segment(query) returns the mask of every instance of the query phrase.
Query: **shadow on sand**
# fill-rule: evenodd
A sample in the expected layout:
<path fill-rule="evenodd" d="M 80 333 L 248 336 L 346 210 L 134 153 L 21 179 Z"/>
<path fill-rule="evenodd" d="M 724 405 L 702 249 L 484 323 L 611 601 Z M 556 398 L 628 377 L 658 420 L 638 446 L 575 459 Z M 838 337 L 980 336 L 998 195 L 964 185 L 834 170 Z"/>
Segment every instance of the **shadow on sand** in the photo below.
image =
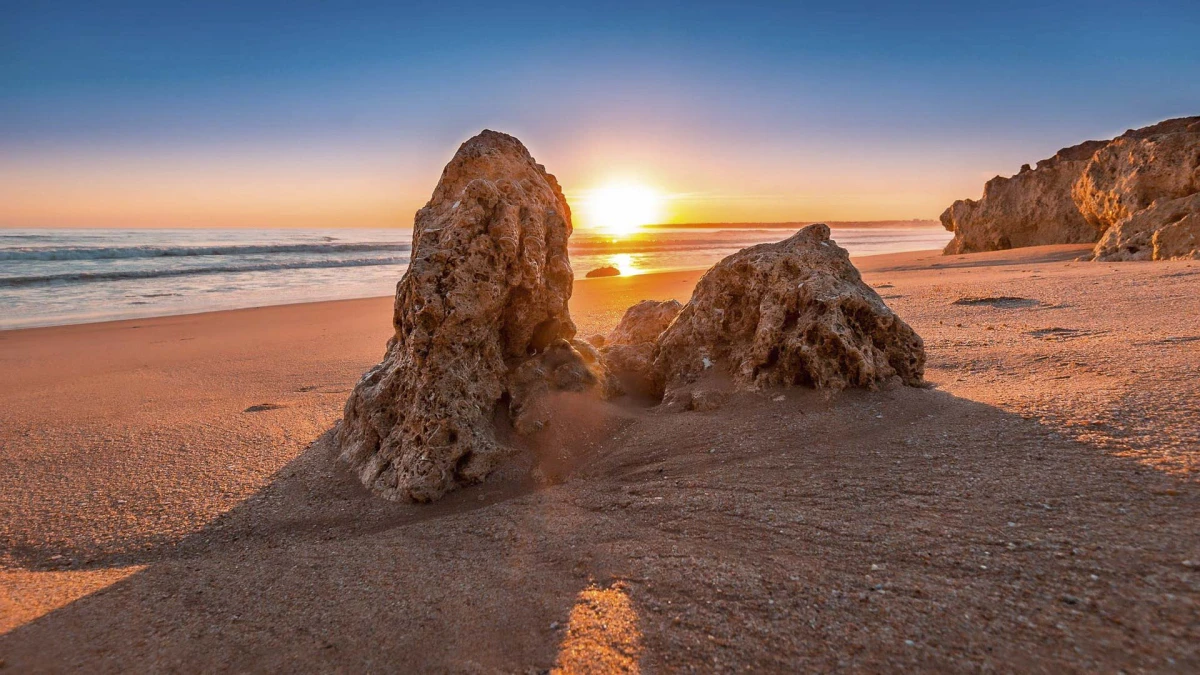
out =
<path fill-rule="evenodd" d="M 273 484 L 179 544 L 96 559 L 90 567 L 147 564 L 147 569 L 0 636 L 0 657 L 17 670 L 64 670 L 526 672 L 554 666 L 572 608 L 589 588 L 619 584 L 634 607 L 645 669 L 989 669 L 1197 669 L 1200 622 L 1196 568 L 1183 565 L 1200 551 L 1197 491 L 1188 485 L 1004 411 L 932 389 L 847 392 L 830 400 L 808 390 L 738 395 L 713 413 L 641 411 L 597 445 L 567 482 L 544 488 L 513 481 L 469 488 L 430 506 L 395 505 L 375 499 L 334 462 L 328 433 L 280 472 Z M 46 564 L 32 551 L 30 568 Z"/>

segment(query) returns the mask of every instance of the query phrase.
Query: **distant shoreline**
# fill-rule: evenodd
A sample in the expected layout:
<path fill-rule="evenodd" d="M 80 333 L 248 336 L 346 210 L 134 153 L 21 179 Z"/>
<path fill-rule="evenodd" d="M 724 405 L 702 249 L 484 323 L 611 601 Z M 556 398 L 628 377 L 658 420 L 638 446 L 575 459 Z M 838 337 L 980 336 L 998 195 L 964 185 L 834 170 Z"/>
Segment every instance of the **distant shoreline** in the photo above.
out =
<path fill-rule="evenodd" d="M 411 224 L 344 227 L 337 226 L 279 227 L 215 225 L 197 226 L 139 226 L 81 225 L 23 226 L 0 224 L 0 232 L 85 231 L 222 231 L 233 230 L 256 231 L 328 231 L 411 230 Z M 646 229 L 710 229 L 714 228 L 737 229 L 795 229 L 815 223 L 823 223 L 832 228 L 856 228 L 921 227 L 942 228 L 940 221 L 929 219 L 912 219 L 908 220 L 844 221 L 821 220 L 769 222 L 707 222 L 646 224 L 640 227 Z M 596 229 L 586 226 L 576 226 L 580 230 Z"/>
<path fill-rule="evenodd" d="M 90 330 L 112 324 L 124 324 L 131 327 L 147 325 L 151 322 L 167 321 L 216 314 L 235 316 L 277 308 L 308 306 L 334 306 L 340 303 L 373 302 L 391 303 L 395 293 L 334 298 L 299 299 L 238 307 L 187 309 L 140 316 L 98 319 L 85 317 L 74 317 L 0 328 L 0 336 L 6 337 L 25 331 L 46 331 L 78 329 Z M 586 288 L 589 303 L 604 304 L 609 313 L 602 318 L 606 329 L 617 322 L 627 307 L 646 297 L 658 297 L 653 290 L 646 295 L 648 289 L 674 288 L 676 283 L 687 283 L 689 290 L 683 300 L 690 294 L 690 286 L 711 266 L 696 266 L 601 278 L 575 278 L 574 291 Z M 850 257 L 858 264 L 890 260 L 889 256 L 940 256 L 940 250 L 920 250 L 894 253 L 881 253 Z M 597 294 L 612 296 L 603 302 L 597 300 Z"/>
<path fill-rule="evenodd" d="M 819 220 L 791 222 L 756 222 L 734 223 L 670 223 L 647 225 L 641 227 L 645 229 L 711 229 L 715 228 L 734 229 L 797 229 L 815 223 L 824 223 L 833 229 L 846 228 L 906 228 L 921 227 L 942 228 L 941 222 L 935 220 L 914 219 L 910 220 L 850 221 L 823 221 Z"/>

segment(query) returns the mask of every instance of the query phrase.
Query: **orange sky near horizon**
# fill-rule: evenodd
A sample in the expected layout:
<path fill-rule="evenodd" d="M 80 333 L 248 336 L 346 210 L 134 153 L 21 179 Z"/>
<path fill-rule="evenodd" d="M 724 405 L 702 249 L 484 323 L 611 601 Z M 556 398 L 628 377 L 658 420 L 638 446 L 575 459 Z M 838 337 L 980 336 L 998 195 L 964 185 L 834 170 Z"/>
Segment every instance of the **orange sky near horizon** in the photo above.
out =
<path fill-rule="evenodd" d="M 454 147 L 438 148 L 430 144 L 398 144 L 392 147 L 316 147 L 283 145 L 139 148 L 137 152 L 115 148 L 10 154 L 0 159 L 0 228 L 62 227 L 311 228 L 411 226 L 414 212 L 425 203 Z M 927 153 L 918 161 L 899 155 L 841 155 L 812 146 L 805 152 L 762 147 L 706 146 L 702 152 L 678 142 L 617 139 L 584 139 L 570 147 L 544 148 L 526 140 L 535 156 L 557 175 L 571 203 L 579 202 L 589 191 L 615 181 L 639 183 L 664 195 L 663 222 L 763 222 L 934 218 L 955 198 L 978 195 L 987 171 L 965 176 Z M 589 221 L 586 209 L 575 208 L 576 227 L 603 226 Z"/>
<path fill-rule="evenodd" d="M 984 182 L 1087 139 L 1111 138 L 1125 130 L 1196 112 L 1200 102 L 1196 2 L 1176 2 L 1131 13 L 1123 2 L 1021 3 L 756 3 L 752 10 L 740 3 L 493 3 L 368 3 L 351 11 L 336 3 L 102 3 L 14 3 L 0 31 L 0 227 L 409 227 L 458 145 L 485 127 L 518 136 L 573 197 L 616 181 L 635 181 L 668 196 L 662 212 L 668 222 L 777 222 L 935 218 L 956 199 L 980 197 Z M 578 227 L 596 227 L 581 214 Z"/>

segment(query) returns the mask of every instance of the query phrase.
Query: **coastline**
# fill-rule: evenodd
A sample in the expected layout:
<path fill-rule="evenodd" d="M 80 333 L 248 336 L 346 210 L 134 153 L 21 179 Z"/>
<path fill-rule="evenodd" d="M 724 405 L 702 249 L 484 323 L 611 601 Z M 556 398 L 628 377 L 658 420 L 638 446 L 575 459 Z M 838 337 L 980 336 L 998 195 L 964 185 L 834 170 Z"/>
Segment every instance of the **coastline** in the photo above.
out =
<path fill-rule="evenodd" d="M 575 304 L 581 304 L 585 310 L 576 319 L 580 335 L 585 336 L 616 324 L 626 308 L 643 299 L 665 300 L 673 298 L 686 303 L 694 283 L 709 267 L 697 267 L 684 269 L 652 272 L 601 278 L 578 278 L 574 280 L 573 313 Z M 177 313 L 135 318 L 82 322 L 0 329 L 0 335 L 29 331 L 43 331 L 71 327 L 131 324 L 150 325 L 161 320 L 208 315 L 235 317 L 245 312 L 281 307 L 310 306 L 316 308 L 343 303 L 391 303 L 393 295 L 323 300 L 302 300 L 241 308 Z M 940 256 L 940 250 L 931 250 L 852 256 L 851 260 L 862 269 L 885 264 L 894 256 L 913 256 L 921 261 L 930 255 Z"/>
<path fill-rule="evenodd" d="M 1075 263 L 1086 247 L 1058 246 L 959 256 L 924 251 L 854 258 L 864 278 L 926 341 L 930 387 L 844 393 L 834 399 L 788 389 L 781 400 L 748 393 L 709 415 L 614 408 L 586 461 L 563 483 L 531 492 L 484 484 L 429 507 L 391 504 L 370 498 L 334 464 L 322 436 L 337 422 L 350 387 L 382 354 L 390 333 L 391 297 L 320 302 L 0 332 L 0 515 L 0 656 L 16 670 L 154 663 L 165 669 L 304 670 L 378 662 L 421 670 L 511 670 L 554 663 L 570 608 L 588 588 L 622 589 L 636 615 L 648 669 L 679 670 L 721 658 L 766 669 L 785 662 L 821 671 L 851 653 L 863 669 L 984 667 L 995 662 L 1154 668 L 1200 663 L 1200 600 L 1184 563 L 1200 558 L 1200 535 L 1190 523 L 1200 504 L 1200 412 L 1179 403 L 1196 399 L 1200 359 L 1200 265 L 1191 262 Z M 611 328 L 625 308 L 643 298 L 686 300 L 700 270 L 577 281 L 571 311 L 582 336 Z M 1065 625 L 1070 641 L 1044 631 Z"/>
<path fill-rule="evenodd" d="M 399 228 L 375 230 L 107 230 L 96 232 L 76 230 L 0 231 L 0 260 L 5 263 L 0 278 L 0 303 L 9 309 L 0 319 L 0 330 L 5 330 L 190 314 L 286 304 L 389 296 L 407 266 L 411 245 L 411 230 Z M 625 275 L 703 270 L 735 250 L 786 236 L 788 229 L 709 230 L 704 228 L 686 228 L 615 238 L 598 231 L 578 230 L 572 244 L 572 261 L 581 280 L 589 270 L 606 265 L 617 266 Z M 855 255 L 939 247 L 950 234 L 939 228 L 853 228 L 841 230 L 842 244 Z"/>

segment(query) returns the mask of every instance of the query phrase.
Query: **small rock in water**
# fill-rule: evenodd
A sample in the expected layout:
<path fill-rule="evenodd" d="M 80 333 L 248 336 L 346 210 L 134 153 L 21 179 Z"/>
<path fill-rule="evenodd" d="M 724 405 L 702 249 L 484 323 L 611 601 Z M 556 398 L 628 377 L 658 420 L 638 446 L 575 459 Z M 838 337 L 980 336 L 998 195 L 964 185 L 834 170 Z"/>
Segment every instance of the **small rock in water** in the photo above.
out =
<path fill-rule="evenodd" d="M 612 266 L 603 266 L 587 272 L 585 276 L 588 278 L 607 277 L 618 276 L 622 273 L 619 268 Z"/>

